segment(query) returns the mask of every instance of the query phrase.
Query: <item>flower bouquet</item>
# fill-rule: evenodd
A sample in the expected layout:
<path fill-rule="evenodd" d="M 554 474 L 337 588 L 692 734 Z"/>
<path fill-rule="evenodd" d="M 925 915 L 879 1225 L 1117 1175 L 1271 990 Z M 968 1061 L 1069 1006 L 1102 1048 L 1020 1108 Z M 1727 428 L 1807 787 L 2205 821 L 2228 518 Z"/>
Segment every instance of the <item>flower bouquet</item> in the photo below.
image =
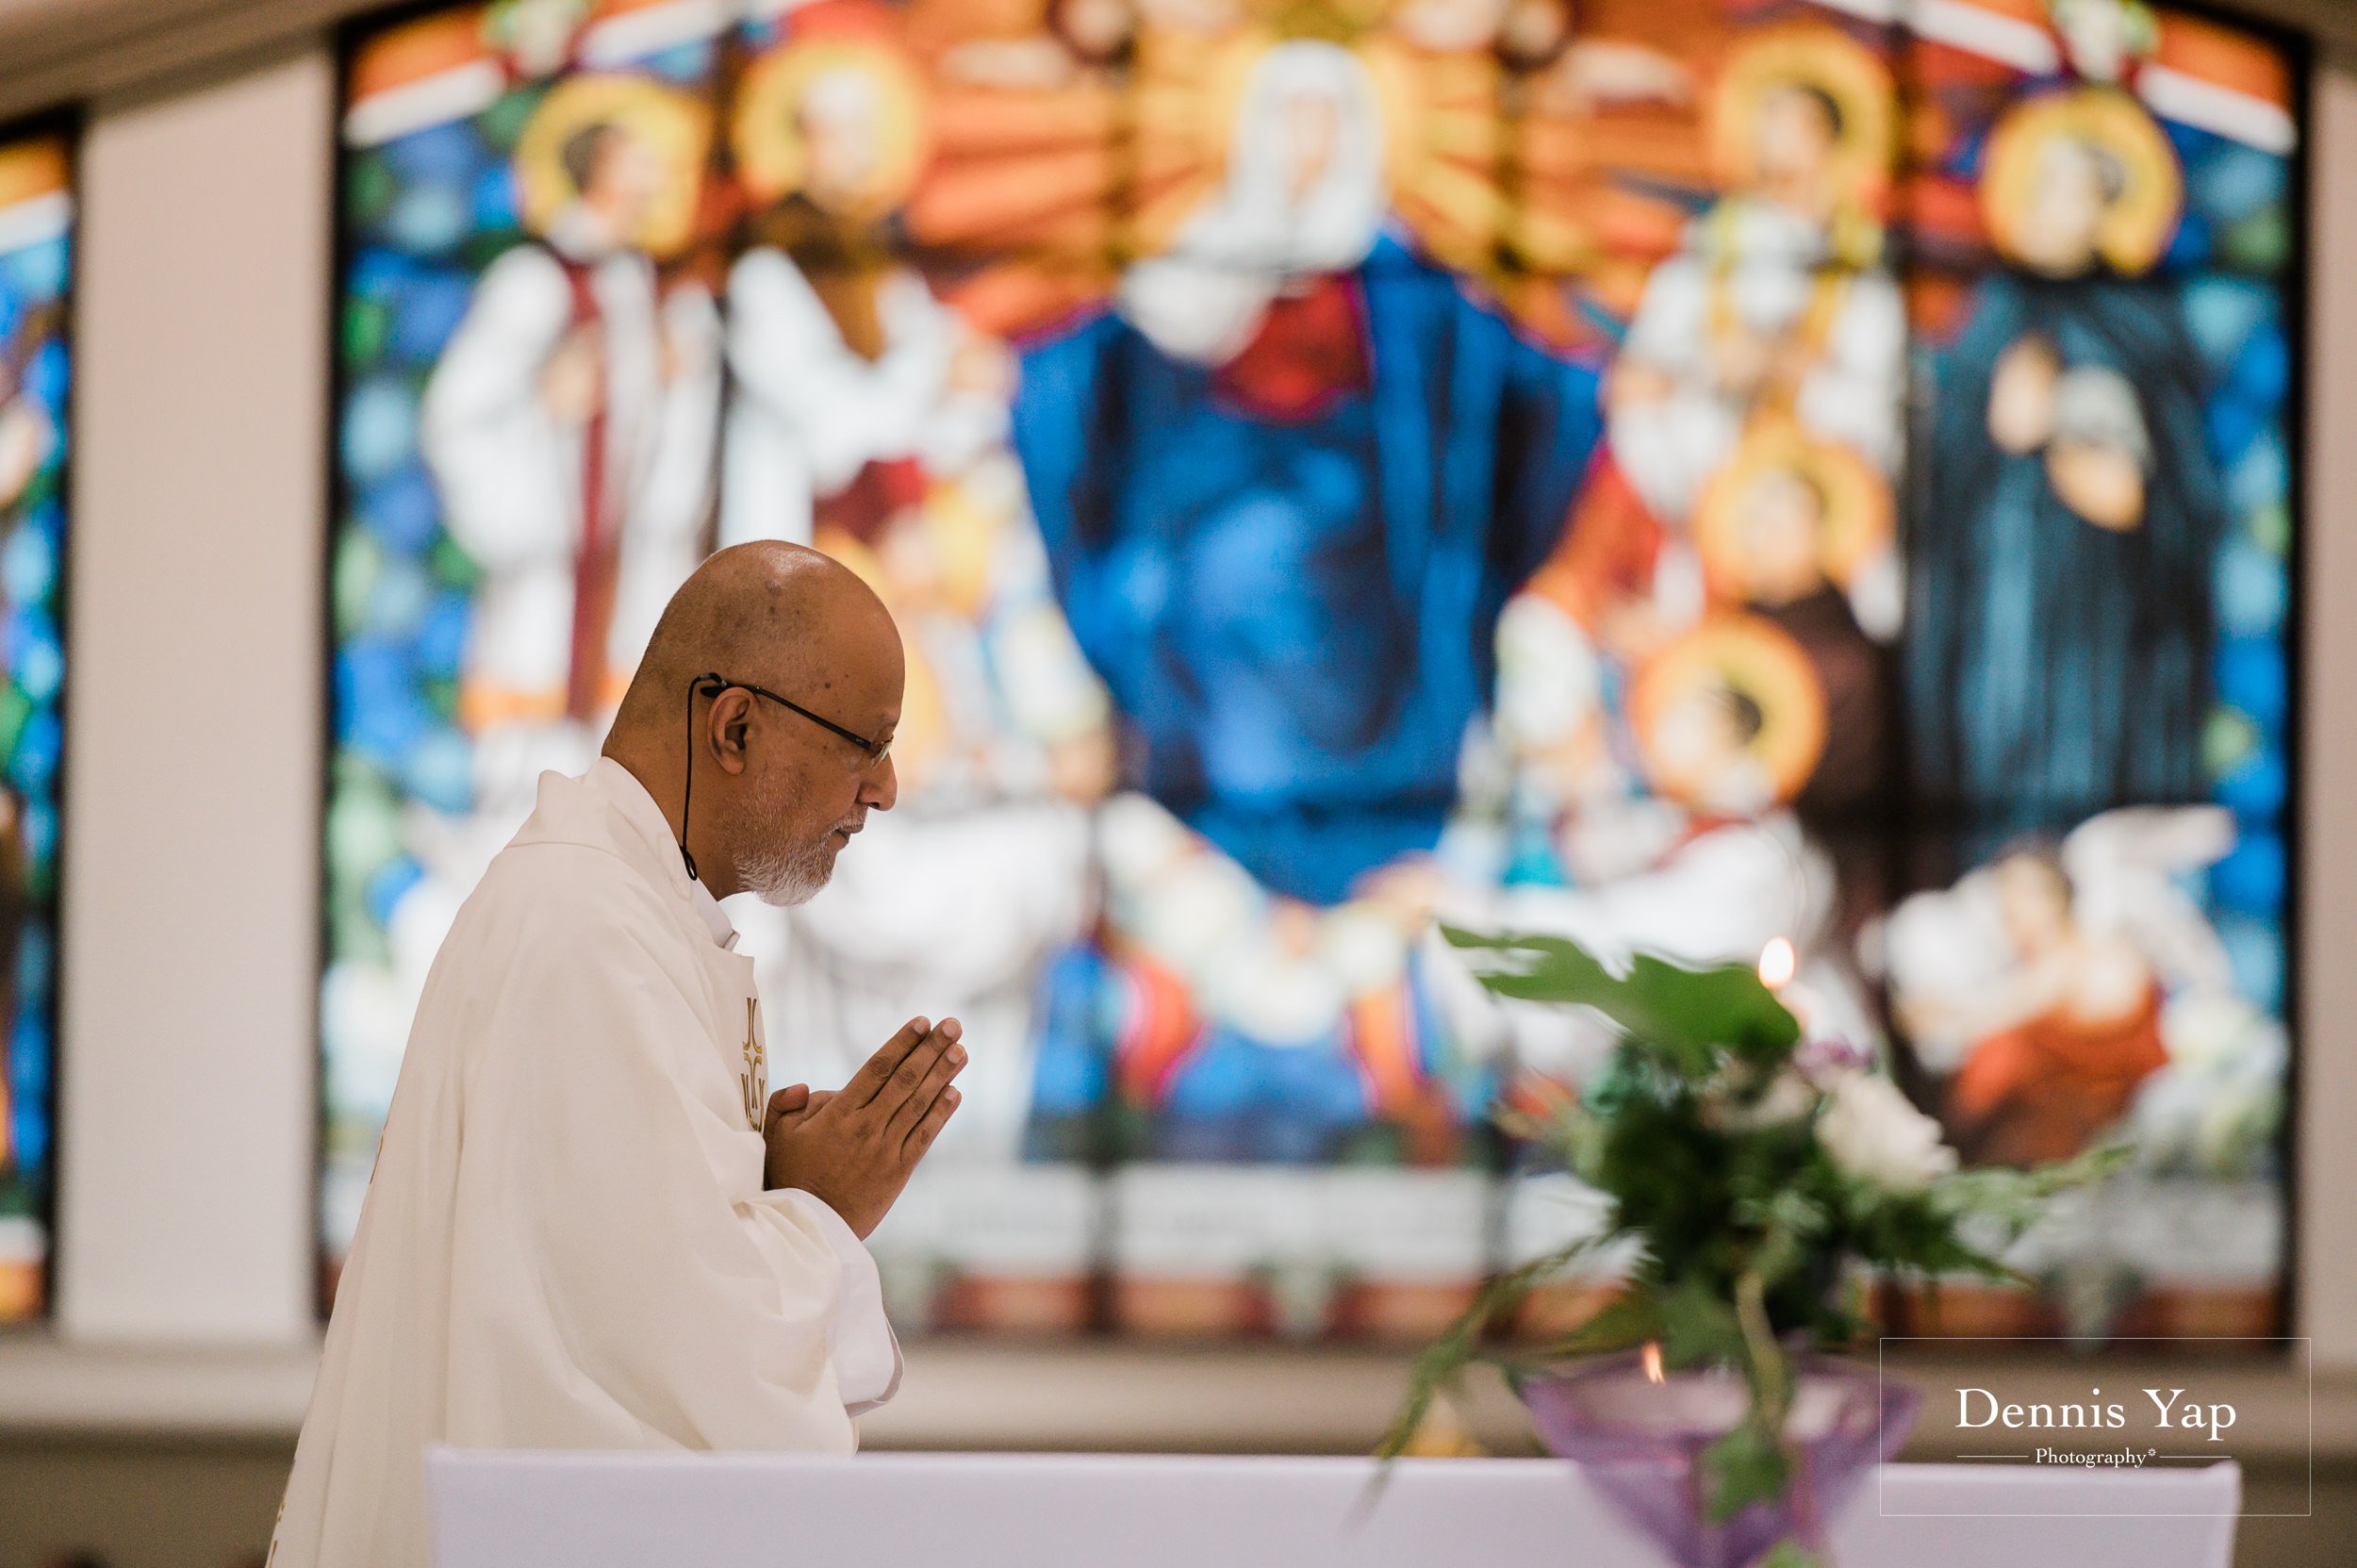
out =
<path fill-rule="evenodd" d="M 1484 984 L 1506 999 L 1594 1009 L 1617 1027 L 1618 1041 L 1602 1071 L 1576 1098 L 1543 1114 L 1509 1114 L 1508 1129 L 1602 1195 L 1607 1206 L 1599 1232 L 1499 1276 L 1418 1363 L 1409 1396 L 1380 1451 L 1387 1458 L 1407 1451 L 1437 1395 L 1478 1362 L 1503 1370 L 1554 1451 L 1581 1461 L 1602 1493 L 1687 1568 L 1798 1567 L 1821 1561 L 1823 1521 L 1904 1435 L 1913 1396 L 1822 1354 L 1858 1342 L 1867 1327 L 1855 1310 L 1864 1272 L 2015 1279 L 1998 1254 L 2038 1215 L 2048 1196 L 2110 1169 L 2118 1154 L 2102 1149 L 2042 1170 L 1959 1170 L 1938 1130 L 1853 1044 L 1810 1036 L 1775 991 L 1748 966 L 1689 969 L 1648 955 L 1609 962 L 1561 937 L 1486 937 L 1450 929 L 1447 940 L 1473 955 Z M 1484 1347 L 1490 1326 L 1588 1250 L 1616 1245 L 1635 1252 L 1616 1298 L 1570 1334 L 1513 1355 Z"/>

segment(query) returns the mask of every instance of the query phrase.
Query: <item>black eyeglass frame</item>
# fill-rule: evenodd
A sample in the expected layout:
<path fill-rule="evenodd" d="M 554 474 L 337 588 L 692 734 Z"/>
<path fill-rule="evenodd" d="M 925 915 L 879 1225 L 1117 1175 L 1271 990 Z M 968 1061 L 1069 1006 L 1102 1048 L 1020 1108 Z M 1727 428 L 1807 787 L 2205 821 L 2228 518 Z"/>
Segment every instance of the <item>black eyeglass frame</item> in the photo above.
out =
<path fill-rule="evenodd" d="M 706 672 L 690 682 L 691 708 L 693 697 L 699 695 L 716 697 L 729 688 L 742 689 L 783 707 L 860 748 L 866 767 L 872 767 L 882 761 L 891 744 L 890 739 L 873 740 L 830 719 L 789 699 L 756 685 L 729 679 L 716 672 Z"/>
<path fill-rule="evenodd" d="M 698 696 L 717 697 L 727 689 L 741 689 L 778 704 L 862 749 L 864 769 L 874 767 L 888 753 L 890 739 L 873 740 L 835 722 L 785 697 L 751 684 L 734 681 L 710 670 L 689 680 L 685 705 L 686 752 L 683 796 L 680 849 L 686 872 L 691 881 L 700 880 L 699 868 L 685 843 L 687 818 L 692 806 L 694 743 L 694 702 Z"/>

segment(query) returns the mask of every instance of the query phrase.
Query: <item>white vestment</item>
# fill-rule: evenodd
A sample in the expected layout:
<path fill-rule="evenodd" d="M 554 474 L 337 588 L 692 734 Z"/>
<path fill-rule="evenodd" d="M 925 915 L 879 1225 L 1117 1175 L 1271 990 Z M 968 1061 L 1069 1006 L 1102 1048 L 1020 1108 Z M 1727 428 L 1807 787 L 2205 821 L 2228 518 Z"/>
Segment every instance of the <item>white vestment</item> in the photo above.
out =
<path fill-rule="evenodd" d="M 335 1311 L 273 1545 L 273 1568 L 424 1568 L 429 1560 L 421 1461 L 426 1446 L 849 1451 L 857 1445 L 852 1416 L 891 1396 L 900 1370 L 872 1262 L 847 1225 L 812 1194 L 763 1190 L 765 1069 L 752 969 L 708 892 L 688 879 L 661 811 L 627 769 L 602 759 L 582 779 L 545 775 L 536 810 L 464 905 L 426 984 Z"/>

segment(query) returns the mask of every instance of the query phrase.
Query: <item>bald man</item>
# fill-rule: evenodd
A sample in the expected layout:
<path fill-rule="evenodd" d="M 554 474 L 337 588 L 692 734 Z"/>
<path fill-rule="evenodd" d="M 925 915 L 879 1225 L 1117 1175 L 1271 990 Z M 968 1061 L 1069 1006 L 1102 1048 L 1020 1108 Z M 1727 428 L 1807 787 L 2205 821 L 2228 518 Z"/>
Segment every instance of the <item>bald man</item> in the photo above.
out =
<path fill-rule="evenodd" d="M 761 542 L 717 553 L 683 586 L 663 615 L 599 760 L 585 777 L 543 776 L 536 809 L 462 907 L 427 981 L 333 1317 L 272 1548 L 273 1568 L 424 1568 L 430 1560 L 420 1462 L 426 1446 L 850 1451 L 856 1415 L 892 1395 L 900 1362 L 863 1239 L 878 1224 L 958 1103 L 959 1024 L 913 1018 L 838 1092 L 767 1088 L 753 975 L 717 900 L 741 891 L 786 905 L 815 894 L 870 811 L 890 810 L 897 791 L 888 748 L 903 696 L 901 643 L 882 604 L 845 568 L 800 546 Z"/>

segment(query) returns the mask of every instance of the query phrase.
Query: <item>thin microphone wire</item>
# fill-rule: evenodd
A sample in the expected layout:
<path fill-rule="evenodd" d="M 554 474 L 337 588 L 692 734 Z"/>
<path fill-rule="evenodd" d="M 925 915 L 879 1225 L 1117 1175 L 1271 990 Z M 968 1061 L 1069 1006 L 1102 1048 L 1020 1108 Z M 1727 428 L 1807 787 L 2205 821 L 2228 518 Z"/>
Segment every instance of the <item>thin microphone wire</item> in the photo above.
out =
<path fill-rule="evenodd" d="M 684 736 L 685 744 L 684 775 L 679 847 L 686 872 L 691 881 L 701 881 L 700 872 L 695 860 L 686 844 L 692 801 L 693 765 L 695 748 L 694 730 L 694 702 L 699 691 L 720 679 L 717 674 L 705 674 L 691 679 L 686 689 Z"/>

